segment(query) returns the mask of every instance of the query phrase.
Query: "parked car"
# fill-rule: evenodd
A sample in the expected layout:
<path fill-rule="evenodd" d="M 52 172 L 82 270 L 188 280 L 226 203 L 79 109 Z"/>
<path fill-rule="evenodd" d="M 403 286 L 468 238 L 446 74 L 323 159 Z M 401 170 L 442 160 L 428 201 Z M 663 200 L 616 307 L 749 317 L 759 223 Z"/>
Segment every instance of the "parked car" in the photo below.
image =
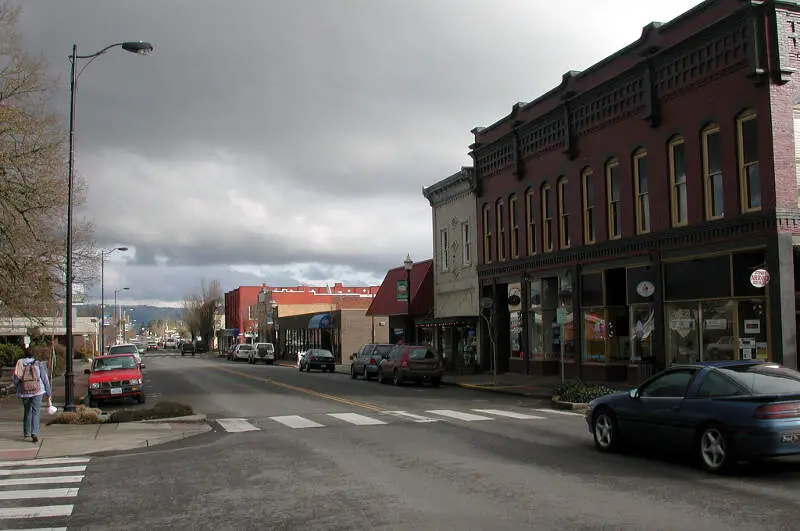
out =
<path fill-rule="evenodd" d="M 313 369 L 318 369 L 331 372 L 335 372 L 335 358 L 331 351 L 324 349 L 313 348 L 303 351 L 298 354 L 298 369 L 300 372 L 304 371 L 309 372 Z"/>
<path fill-rule="evenodd" d="M 263 360 L 265 364 L 274 364 L 275 358 L 275 351 L 273 343 L 264 342 L 254 344 L 254 349 L 250 351 L 249 360 L 248 360 L 250 364 L 254 364 L 259 361 Z"/>
<path fill-rule="evenodd" d="M 357 353 L 354 353 L 351 359 L 351 378 L 356 379 L 359 375 L 368 380 L 377 375 L 378 367 L 384 357 L 389 354 L 395 345 L 391 344 L 366 344 L 361 347 Z"/>
<path fill-rule="evenodd" d="M 84 371 L 89 377 L 87 397 L 90 407 L 96 406 L 100 400 L 106 400 L 132 398 L 137 400 L 140 404 L 145 402 L 145 396 L 143 388 L 143 376 L 141 370 L 145 366 L 137 362 L 136 358 L 131 354 L 113 354 L 96 357 L 92 362 L 91 368 Z"/>
<path fill-rule="evenodd" d="M 177 340 L 171 338 L 164 341 L 164 348 L 167 349 L 176 349 L 178 345 L 177 344 Z"/>
<path fill-rule="evenodd" d="M 137 363 L 142 364 L 142 359 L 138 347 L 134 344 L 122 344 L 118 345 L 113 345 L 109 347 L 107 355 L 118 354 L 129 354 L 133 355 L 136 359 Z"/>
<path fill-rule="evenodd" d="M 251 352 L 255 350 L 254 345 L 250 344 L 237 344 L 234 348 L 230 354 L 228 358 L 231 361 L 245 360 L 249 361 Z"/>
<path fill-rule="evenodd" d="M 195 341 L 194 344 L 195 349 L 197 353 L 203 353 L 208 352 L 208 346 L 207 342 L 203 341 Z"/>
<path fill-rule="evenodd" d="M 181 356 L 183 356 L 188 353 L 190 353 L 193 357 L 195 354 L 195 349 L 194 345 L 190 342 L 186 342 L 181 344 L 180 348 Z"/>
<path fill-rule="evenodd" d="M 711 473 L 725 473 L 735 462 L 800 454 L 800 372 L 769 362 L 758 360 L 745 360 L 676 365 L 655 375 L 634 389 L 601 397 L 590 402 L 586 414 L 586 421 L 597 448 L 604 452 L 611 452 L 630 442 L 641 448 L 675 450 L 694 455 L 702 468 Z"/>
<path fill-rule="evenodd" d="M 151 341 L 147 343 L 146 351 L 157 351 L 158 349 L 158 345 L 155 341 Z"/>
<path fill-rule="evenodd" d="M 377 379 L 380 384 L 390 380 L 396 385 L 401 385 L 405 382 L 412 381 L 416 383 L 429 382 L 435 387 L 439 387 L 444 373 L 443 363 L 438 353 L 426 345 L 396 345 L 381 361 L 378 366 Z"/>

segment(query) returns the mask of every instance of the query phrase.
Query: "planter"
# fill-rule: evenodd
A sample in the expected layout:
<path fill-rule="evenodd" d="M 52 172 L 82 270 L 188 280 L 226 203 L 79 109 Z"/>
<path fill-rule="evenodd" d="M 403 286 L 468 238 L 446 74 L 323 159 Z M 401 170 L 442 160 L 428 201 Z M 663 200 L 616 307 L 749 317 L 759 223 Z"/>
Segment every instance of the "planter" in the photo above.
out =
<path fill-rule="evenodd" d="M 554 396 L 551 400 L 551 404 L 555 409 L 575 411 L 584 412 L 588 409 L 588 403 L 576 403 L 564 401 L 560 400 L 560 397 Z"/>

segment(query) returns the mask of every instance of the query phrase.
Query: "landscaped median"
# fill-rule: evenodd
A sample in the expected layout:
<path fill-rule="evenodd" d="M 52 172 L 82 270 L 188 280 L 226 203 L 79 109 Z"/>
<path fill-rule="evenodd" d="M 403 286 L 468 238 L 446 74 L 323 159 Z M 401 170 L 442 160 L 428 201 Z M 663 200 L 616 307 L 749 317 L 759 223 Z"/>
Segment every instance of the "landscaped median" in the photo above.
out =
<path fill-rule="evenodd" d="M 620 390 L 601 384 L 590 384 L 577 380 L 579 381 L 569 381 L 558 385 L 553 392 L 551 401 L 554 408 L 566 410 L 585 411 L 588 407 L 589 402 L 599 397 L 618 392 Z"/>
<path fill-rule="evenodd" d="M 56 414 L 54 418 L 47 422 L 47 425 L 58 424 L 89 424 L 112 423 L 147 421 L 177 421 L 183 418 L 191 418 L 195 422 L 205 422 L 205 416 L 196 415 L 191 406 L 179 403 L 162 401 L 150 408 L 144 409 L 129 409 L 117 410 L 105 415 L 100 409 L 87 407 L 83 405 L 78 405 L 75 412 L 66 412 L 62 411 Z"/>

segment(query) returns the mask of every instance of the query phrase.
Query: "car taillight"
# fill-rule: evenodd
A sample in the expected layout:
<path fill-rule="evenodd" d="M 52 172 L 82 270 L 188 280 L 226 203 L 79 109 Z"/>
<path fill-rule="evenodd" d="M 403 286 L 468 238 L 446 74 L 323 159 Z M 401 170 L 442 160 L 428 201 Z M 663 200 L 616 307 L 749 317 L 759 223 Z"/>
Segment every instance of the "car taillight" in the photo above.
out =
<path fill-rule="evenodd" d="M 316 361 L 317 357 L 316 359 L 316 356 L 312 356 L 314 355 L 310 356 L 310 360 L 312 361 Z"/>
<path fill-rule="evenodd" d="M 408 355 L 409 354 L 405 353 L 401 361 L 401 367 L 408 367 Z"/>
<path fill-rule="evenodd" d="M 373 358 L 370 359 L 370 364 L 372 365 L 376 365 L 376 360 Z"/>
<path fill-rule="evenodd" d="M 784 403 L 776 403 L 764 405 L 756 409 L 755 417 L 759 419 L 779 419 L 796 418 L 800 417 L 800 402 L 788 402 Z"/>

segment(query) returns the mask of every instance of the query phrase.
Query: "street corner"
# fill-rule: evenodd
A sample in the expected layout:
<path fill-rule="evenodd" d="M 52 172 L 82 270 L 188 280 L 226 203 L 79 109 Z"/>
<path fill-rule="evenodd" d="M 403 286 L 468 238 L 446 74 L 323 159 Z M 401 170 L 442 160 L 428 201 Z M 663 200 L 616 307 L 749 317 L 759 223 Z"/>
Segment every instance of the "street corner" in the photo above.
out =
<path fill-rule="evenodd" d="M 552 399 L 552 392 L 547 389 L 521 385 L 508 385 L 488 383 L 474 383 L 456 382 L 443 380 L 442 385 L 452 386 L 477 391 L 488 392 L 498 394 L 524 397 L 529 398 L 548 400 Z"/>

